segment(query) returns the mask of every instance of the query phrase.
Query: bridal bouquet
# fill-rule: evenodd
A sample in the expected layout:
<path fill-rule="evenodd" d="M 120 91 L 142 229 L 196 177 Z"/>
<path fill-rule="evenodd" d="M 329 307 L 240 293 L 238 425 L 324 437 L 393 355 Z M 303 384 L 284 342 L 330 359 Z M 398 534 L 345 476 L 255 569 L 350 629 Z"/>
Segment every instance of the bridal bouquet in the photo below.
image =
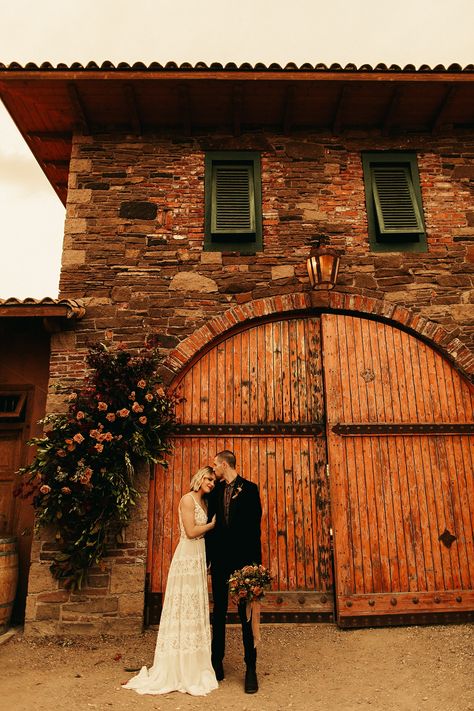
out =
<path fill-rule="evenodd" d="M 229 579 L 229 590 L 231 597 L 237 604 L 244 600 L 246 604 L 246 613 L 247 621 L 251 622 L 255 648 L 260 641 L 260 626 L 261 600 L 264 595 L 265 589 L 269 588 L 271 584 L 272 578 L 270 571 L 262 565 L 255 564 L 251 565 L 247 565 L 240 569 L 233 572 Z"/>
<path fill-rule="evenodd" d="M 245 566 L 241 569 L 234 571 L 229 579 L 229 591 L 232 599 L 237 603 L 243 600 L 249 603 L 255 600 L 260 600 L 264 595 L 264 591 L 270 587 L 272 578 L 269 570 L 262 565 L 253 564 Z"/>

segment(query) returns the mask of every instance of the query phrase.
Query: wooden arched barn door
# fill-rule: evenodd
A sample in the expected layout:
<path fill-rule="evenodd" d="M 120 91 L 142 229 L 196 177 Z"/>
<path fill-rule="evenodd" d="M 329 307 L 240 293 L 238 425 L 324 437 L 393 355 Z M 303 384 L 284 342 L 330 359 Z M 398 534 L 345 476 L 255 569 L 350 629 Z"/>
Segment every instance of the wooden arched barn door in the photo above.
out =
<path fill-rule="evenodd" d="M 322 323 L 332 521 L 334 531 L 335 577 L 338 622 L 341 626 L 417 622 L 426 622 L 444 615 L 446 620 L 469 618 L 474 610 L 474 518 L 473 413 L 474 399 L 472 387 L 436 352 L 423 342 L 389 325 L 345 315 L 324 314 Z"/>
<path fill-rule="evenodd" d="M 283 319 L 255 325 L 227 337 L 202 355 L 183 375 L 177 386 L 177 393 L 184 398 L 177 413 L 181 423 L 167 471 L 157 470 L 150 501 L 151 532 L 148 567 L 148 598 L 149 622 L 156 622 L 172 554 L 177 542 L 177 505 L 197 468 L 211 462 L 216 452 L 228 447 L 236 453 L 238 472 L 259 485 L 263 508 L 262 533 L 263 561 L 275 576 L 273 590 L 266 596 L 263 610 L 266 615 L 296 613 L 303 619 L 326 619 L 331 616 L 333 606 L 325 436 L 319 317 Z"/>

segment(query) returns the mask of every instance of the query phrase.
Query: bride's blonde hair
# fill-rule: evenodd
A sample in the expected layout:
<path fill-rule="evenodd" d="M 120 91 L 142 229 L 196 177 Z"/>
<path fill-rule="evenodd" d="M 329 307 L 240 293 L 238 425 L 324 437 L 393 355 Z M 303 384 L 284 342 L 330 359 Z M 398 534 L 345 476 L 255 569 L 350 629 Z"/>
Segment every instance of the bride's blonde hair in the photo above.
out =
<path fill-rule="evenodd" d="M 190 484 L 190 491 L 198 491 L 202 483 L 203 478 L 207 475 L 214 474 L 212 467 L 206 466 L 207 467 L 200 468 L 195 474 L 192 478 Z"/>

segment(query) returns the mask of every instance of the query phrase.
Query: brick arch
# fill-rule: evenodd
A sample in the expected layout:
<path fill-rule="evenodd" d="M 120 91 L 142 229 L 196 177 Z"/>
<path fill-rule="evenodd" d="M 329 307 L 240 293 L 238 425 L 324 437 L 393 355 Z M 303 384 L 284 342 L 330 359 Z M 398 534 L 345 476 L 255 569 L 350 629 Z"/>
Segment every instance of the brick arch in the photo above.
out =
<path fill-rule="evenodd" d="M 450 361 L 472 382 L 474 374 L 474 353 L 457 338 L 453 337 L 445 328 L 402 306 L 366 296 L 330 291 L 321 296 L 310 292 L 302 292 L 277 296 L 254 300 L 231 308 L 211 320 L 181 342 L 168 356 L 164 364 L 169 382 L 197 356 L 199 352 L 217 338 L 232 329 L 247 322 L 269 316 L 315 309 L 350 312 L 374 316 L 407 329 L 432 345 Z"/>

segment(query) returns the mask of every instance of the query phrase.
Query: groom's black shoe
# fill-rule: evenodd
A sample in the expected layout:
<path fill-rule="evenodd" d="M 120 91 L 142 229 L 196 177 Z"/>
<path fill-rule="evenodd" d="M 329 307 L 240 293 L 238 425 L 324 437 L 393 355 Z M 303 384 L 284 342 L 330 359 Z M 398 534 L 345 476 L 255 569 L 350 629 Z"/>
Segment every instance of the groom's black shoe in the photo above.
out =
<path fill-rule="evenodd" d="M 258 686 L 258 682 L 255 668 L 247 667 L 245 678 L 245 683 L 244 688 L 246 693 L 252 694 L 257 692 L 259 687 Z"/>
<path fill-rule="evenodd" d="M 212 665 L 214 669 L 217 681 L 221 681 L 225 678 L 224 671 L 222 661 L 214 661 L 213 660 Z"/>

